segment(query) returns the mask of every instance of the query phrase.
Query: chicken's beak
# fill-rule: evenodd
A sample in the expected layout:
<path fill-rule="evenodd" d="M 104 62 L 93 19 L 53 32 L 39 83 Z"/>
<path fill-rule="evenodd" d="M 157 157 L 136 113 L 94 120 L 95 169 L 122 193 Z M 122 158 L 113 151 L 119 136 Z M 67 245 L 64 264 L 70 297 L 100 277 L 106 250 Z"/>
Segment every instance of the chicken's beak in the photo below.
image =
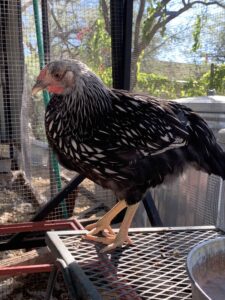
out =
<path fill-rule="evenodd" d="M 42 81 L 37 81 L 33 87 L 32 90 L 32 96 L 36 95 L 38 92 L 44 90 L 46 87 L 43 83 Z"/>

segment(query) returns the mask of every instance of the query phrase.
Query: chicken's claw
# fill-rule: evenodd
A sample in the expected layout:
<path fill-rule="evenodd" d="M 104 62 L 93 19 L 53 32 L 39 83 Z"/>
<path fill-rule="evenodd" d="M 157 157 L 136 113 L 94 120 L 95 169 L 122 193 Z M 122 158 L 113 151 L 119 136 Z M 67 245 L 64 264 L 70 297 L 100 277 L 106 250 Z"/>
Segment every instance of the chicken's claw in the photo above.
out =
<path fill-rule="evenodd" d="M 111 235 L 115 236 L 115 234 L 110 225 L 105 223 L 106 222 L 101 222 L 101 220 L 98 221 L 98 222 L 90 224 L 85 227 L 85 229 L 89 231 L 88 235 L 95 235 L 99 233 L 100 232 L 102 232 L 104 236 Z"/>
<path fill-rule="evenodd" d="M 131 243 L 132 245 L 132 241 L 129 236 L 124 237 L 120 237 L 118 233 L 118 235 L 113 234 L 113 235 L 108 234 L 108 235 L 103 237 L 95 236 L 89 233 L 83 237 L 88 240 L 90 240 L 95 242 L 99 242 L 104 244 L 107 245 L 107 246 L 101 249 L 100 252 L 101 253 L 107 252 L 121 246 L 125 243 L 130 245 Z"/>

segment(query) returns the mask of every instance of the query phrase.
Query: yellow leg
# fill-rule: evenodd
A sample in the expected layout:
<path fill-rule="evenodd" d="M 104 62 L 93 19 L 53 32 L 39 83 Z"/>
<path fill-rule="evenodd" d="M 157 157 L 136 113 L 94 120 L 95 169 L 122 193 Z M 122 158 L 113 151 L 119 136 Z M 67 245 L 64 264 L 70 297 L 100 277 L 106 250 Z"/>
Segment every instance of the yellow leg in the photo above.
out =
<path fill-rule="evenodd" d="M 131 224 L 133 218 L 138 207 L 139 203 L 134 204 L 127 207 L 127 210 L 119 231 L 117 235 L 114 234 L 110 226 L 111 221 L 121 210 L 127 206 L 125 201 L 123 199 L 123 203 L 122 201 L 117 204 L 113 209 L 103 216 L 104 217 L 97 222 L 97 223 L 93 224 L 87 226 L 86 229 L 91 230 L 86 236 L 86 239 L 104 243 L 108 245 L 100 251 L 105 252 L 113 249 L 117 247 L 122 246 L 124 242 L 131 244 L 132 242 L 128 235 L 128 231 Z M 100 231 L 105 230 L 103 229 L 108 229 L 108 233 L 105 237 L 101 237 L 93 236 L 96 234 Z"/>
<path fill-rule="evenodd" d="M 137 209 L 139 205 L 139 203 L 136 203 L 136 204 L 129 206 L 128 207 L 119 231 L 115 238 L 115 240 L 111 243 L 101 250 L 102 253 L 116 248 L 122 246 L 124 242 L 127 242 L 128 244 L 132 244 L 132 242 L 128 235 L 128 231 L 134 216 Z"/>
<path fill-rule="evenodd" d="M 108 212 L 100 219 L 95 223 L 91 224 L 87 226 L 86 227 L 87 230 L 91 230 L 90 231 L 88 235 L 93 235 L 97 234 L 105 229 L 110 230 L 108 231 L 112 234 L 114 234 L 110 226 L 110 224 L 113 218 L 121 211 L 125 208 L 127 207 L 126 201 L 125 200 L 121 200 Z"/>

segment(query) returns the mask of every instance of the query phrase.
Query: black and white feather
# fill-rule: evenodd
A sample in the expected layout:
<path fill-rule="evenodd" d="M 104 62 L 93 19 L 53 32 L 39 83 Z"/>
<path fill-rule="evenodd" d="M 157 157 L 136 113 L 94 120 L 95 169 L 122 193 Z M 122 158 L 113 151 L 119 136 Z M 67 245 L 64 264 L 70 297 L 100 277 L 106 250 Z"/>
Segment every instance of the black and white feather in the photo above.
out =
<path fill-rule="evenodd" d="M 58 156 L 61 163 L 67 168 L 82 174 L 104 187 L 112 189 L 120 198 L 125 198 L 129 205 L 140 200 L 147 188 L 156 186 L 164 181 L 165 177 L 172 175 L 177 175 L 182 172 L 186 165 L 191 164 L 209 173 L 213 173 L 225 178 L 225 155 L 217 143 L 213 134 L 203 119 L 188 108 L 172 101 L 167 101 L 144 95 L 135 94 L 120 90 L 110 89 L 104 86 L 100 79 L 81 63 L 76 61 L 66 61 L 75 75 L 75 82 L 72 90 L 68 93 L 60 95 L 53 94 L 46 111 L 46 131 L 49 142 Z M 52 70 L 54 65 L 53 61 Z"/>

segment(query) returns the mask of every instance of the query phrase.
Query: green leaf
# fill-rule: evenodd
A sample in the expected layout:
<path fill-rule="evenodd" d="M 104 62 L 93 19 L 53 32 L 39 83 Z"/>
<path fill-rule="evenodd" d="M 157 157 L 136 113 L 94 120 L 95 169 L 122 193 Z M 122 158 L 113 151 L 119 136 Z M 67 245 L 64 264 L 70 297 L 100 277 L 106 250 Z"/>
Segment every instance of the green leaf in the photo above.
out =
<path fill-rule="evenodd" d="M 200 42 L 200 35 L 202 26 L 202 22 L 201 17 L 199 14 L 196 19 L 196 21 L 194 25 L 194 29 L 192 34 L 194 43 L 193 43 L 192 47 L 192 51 L 195 52 L 199 49 L 201 45 Z"/>

